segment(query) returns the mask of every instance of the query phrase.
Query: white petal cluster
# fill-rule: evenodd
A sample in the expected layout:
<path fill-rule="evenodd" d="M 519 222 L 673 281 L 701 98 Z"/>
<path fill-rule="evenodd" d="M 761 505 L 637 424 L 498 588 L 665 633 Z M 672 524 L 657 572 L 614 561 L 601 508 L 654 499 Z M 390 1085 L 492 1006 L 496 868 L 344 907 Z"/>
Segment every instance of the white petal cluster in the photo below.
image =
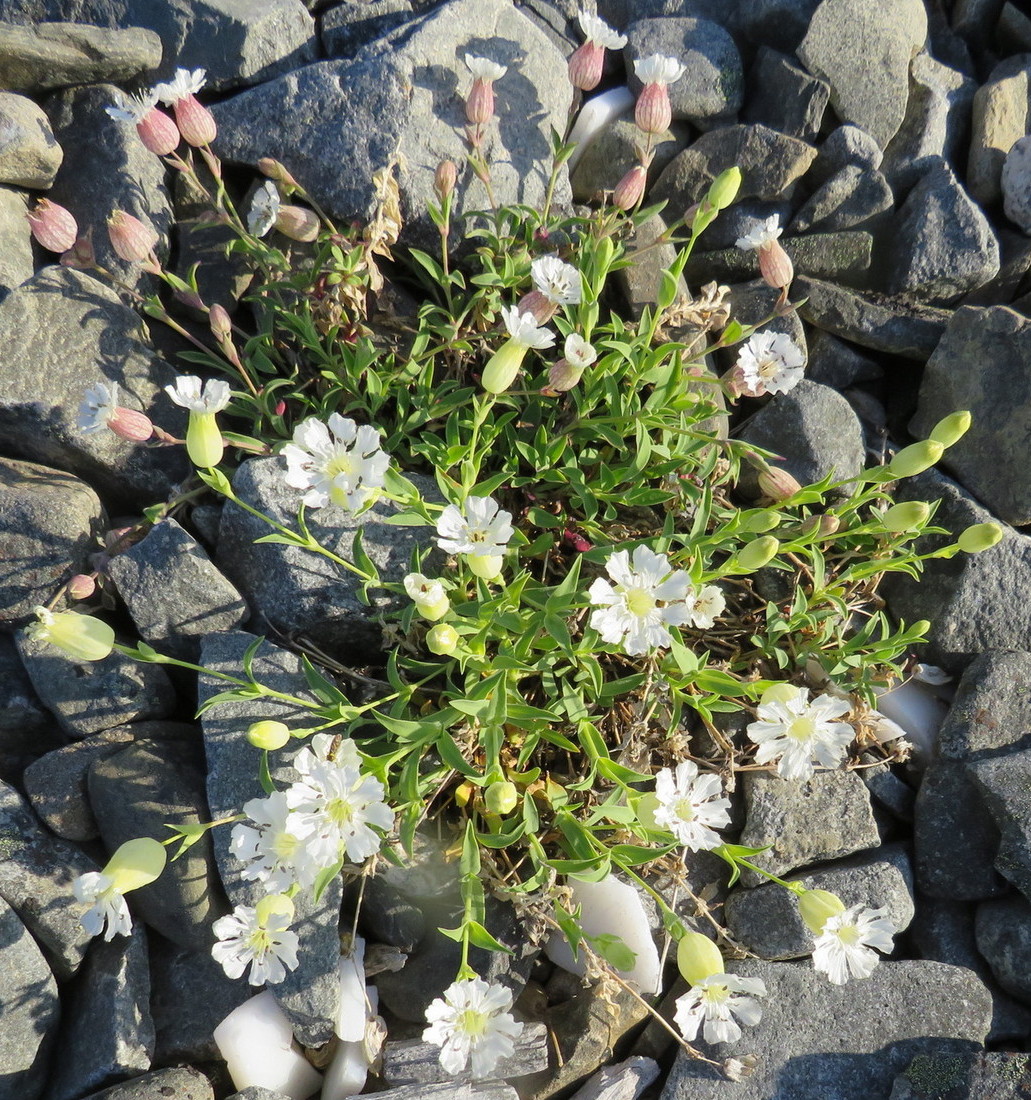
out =
<path fill-rule="evenodd" d="M 691 761 L 682 761 L 673 771 L 665 767 L 656 774 L 655 793 L 658 803 L 653 815 L 656 825 L 671 832 L 681 844 L 693 851 L 710 850 L 719 846 L 723 840 L 716 831 L 729 825 L 729 799 L 723 797 L 723 785 L 718 775 L 710 773 L 700 775 L 697 766 Z"/>
<path fill-rule="evenodd" d="M 634 62 L 635 74 L 640 82 L 645 85 L 653 84 L 666 85 L 673 83 L 680 79 L 686 71 L 686 66 L 680 63 L 676 59 L 659 54 L 654 54 L 646 58 Z"/>
<path fill-rule="evenodd" d="M 589 590 L 590 601 L 598 607 L 591 615 L 590 624 L 607 644 L 621 645 L 628 656 L 642 655 L 657 647 L 668 647 L 672 639 L 667 627 L 690 622 L 693 597 L 692 585 L 688 574 L 681 570 L 672 571 L 667 558 L 642 545 L 635 548 L 632 557 L 626 549 L 613 554 L 605 565 L 613 584 L 601 577 L 595 580 Z"/>
<path fill-rule="evenodd" d="M 281 201 L 278 189 L 272 180 L 268 180 L 259 187 L 253 197 L 247 216 L 247 224 L 248 230 L 253 236 L 264 237 L 274 225 L 279 214 L 281 206 Z"/>
<path fill-rule="evenodd" d="M 442 512 L 437 522 L 438 546 L 447 553 L 491 557 L 502 556 L 514 532 L 511 513 L 500 508 L 492 497 L 469 496 L 464 503 L 464 512 L 454 505 L 448 505 Z"/>
<path fill-rule="evenodd" d="M 597 351 L 592 344 L 575 332 L 571 332 L 566 336 L 564 344 L 564 355 L 567 361 L 574 367 L 581 370 L 593 364 L 597 359 Z"/>
<path fill-rule="evenodd" d="M 95 433 L 106 429 L 116 413 L 118 405 L 118 387 L 116 383 L 99 382 L 86 390 L 78 413 L 77 428 L 84 433 Z"/>
<path fill-rule="evenodd" d="M 192 71 L 178 67 L 171 81 L 157 84 L 152 91 L 156 99 L 166 105 L 172 105 L 197 93 L 202 89 L 205 83 L 206 70 L 199 68 Z"/>
<path fill-rule="evenodd" d="M 490 83 L 500 79 L 508 71 L 507 67 L 486 58 L 465 54 L 464 59 L 466 65 L 474 78 Z"/>
<path fill-rule="evenodd" d="M 86 872 L 73 882 L 73 893 L 78 902 L 91 905 L 90 909 L 80 916 L 80 923 L 89 936 L 94 937 L 104 931 L 104 939 L 109 942 L 116 935 L 130 935 L 132 928 L 131 916 L 124 896 L 115 887 L 114 881 L 110 877 L 99 872 Z"/>
<path fill-rule="evenodd" d="M 241 809 L 255 825 L 235 824 L 231 832 L 230 850 L 245 866 L 241 874 L 244 879 L 261 882 L 269 893 L 284 893 L 295 883 L 304 888 L 312 887 L 321 868 L 313 848 L 308 842 L 316 831 L 317 823 L 311 816 L 293 812 L 284 792 L 276 791 L 267 797 L 249 800 Z"/>
<path fill-rule="evenodd" d="M 427 1027 L 422 1034 L 423 1041 L 440 1046 L 440 1063 L 449 1074 L 457 1075 L 469 1066 L 474 1079 L 490 1076 L 501 1059 L 511 1056 L 523 1027 L 511 1014 L 512 995 L 505 987 L 474 978 L 456 981 L 444 993 L 443 997 L 435 999 L 426 1010 Z"/>
<path fill-rule="evenodd" d="M 761 332 L 753 335 L 742 348 L 738 359 L 737 368 L 747 393 L 751 396 L 760 396 L 767 393 L 786 393 L 801 381 L 804 373 L 804 357 L 800 348 L 784 333 Z"/>
<path fill-rule="evenodd" d="M 260 922 L 256 909 L 248 906 L 236 906 L 231 914 L 216 920 L 212 927 L 218 941 L 212 946 L 212 955 L 231 979 L 239 978 L 249 966 L 248 982 L 252 985 L 275 984 L 282 981 L 287 971 L 297 968 L 298 936 L 289 930 L 290 913 L 273 912 Z"/>
<path fill-rule="evenodd" d="M 105 112 L 115 121 L 137 125 L 141 123 L 156 105 L 158 97 L 155 90 L 150 90 L 137 96 L 128 95 L 115 88 L 113 95 L 115 101 L 114 105 L 105 108 Z"/>
<path fill-rule="evenodd" d="M 358 426 L 353 420 L 334 413 L 328 418 L 328 425 L 313 417 L 305 420 L 294 429 L 293 442 L 282 451 L 287 463 L 286 483 L 292 487 L 304 491 L 303 503 L 308 507 L 319 508 L 332 504 L 357 512 L 382 490 L 390 457 L 382 450 L 380 434 L 369 425 Z"/>
<path fill-rule="evenodd" d="M 717 585 L 705 585 L 695 594 L 691 610 L 690 624 L 699 629 L 709 629 L 715 625 L 715 621 L 726 610 L 726 599 L 723 592 Z"/>
<path fill-rule="evenodd" d="M 814 967 L 819 972 L 826 974 L 831 983 L 842 986 L 851 977 L 860 979 L 869 977 L 879 961 L 878 951 L 889 954 L 893 947 L 894 926 L 885 916 L 886 910 L 864 908 L 861 903 L 827 919 L 816 942 L 813 954 Z"/>
<path fill-rule="evenodd" d="M 582 296 L 582 279 L 580 271 L 575 267 L 561 260 L 557 255 L 539 257 L 531 263 L 531 279 L 536 289 L 550 302 L 556 305 L 572 305 L 580 303 Z"/>
<path fill-rule="evenodd" d="M 759 250 L 767 246 L 780 237 L 782 232 L 778 215 L 774 214 L 764 221 L 759 222 L 744 236 L 737 239 L 736 247 L 744 251 Z"/>
<path fill-rule="evenodd" d="M 762 702 L 757 709 L 758 721 L 748 724 L 747 731 L 749 737 L 758 747 L 754 757 L 757 763 L 764 764 L 777 761 L 777 774 L 788 780 L 807 780 L 813 775 L 816 763 L 826 768 L 836 768 L 842 763 L 848 746 L 854 738 L 856 732 L 850 724 L 833 720 L 846 714 L 852 709 L 848 701 L 825 694 L 809 702 L 807 688 L 795 688 L 793 697 Z"/>
<path fill-rule="evenodd" d="M 767 994 L 763 980 L 723 973 L 712 975 L 696 983 L 683 995 L 676 1000 L 675 1022 L 686 1040 L 690 1042 L 697 1036 L 700 1027 L 706 1043 L 735 1042 L 742 1035 L 741 1024 L 754 1027 L 761 1019 L 761 1006 L 755 998 Z"/>
<path fill-rule="evenodd" d="M 173 385 L 166 386 L 165 391 L 172 401 L 194 413 L 207 414 L 216 413 L 225 408 L 231 398 L 231 391 L 227 381 L 216 379 L 202 380 L 196 376 L 179 376 Z"/>
<path fill-rule="evenodd" d="M 626 36 L 619 34 L 598 16 L 582 10 L 578 14 L 578 21 L 585 38 L 588 43 L 602 48 L 615 50 L 624 48 L 628 42 Z"/>
<path fill-rule="evenodd" d="M 520 313 L 517 306 L 502 307 L 501 312 L 507 330 L 512 341 L 524 348 L 534 348 L 540 350 L 552 347 L 555 341 L 555 334 L 538 324 L 536 317 L 530 312 Z"/>

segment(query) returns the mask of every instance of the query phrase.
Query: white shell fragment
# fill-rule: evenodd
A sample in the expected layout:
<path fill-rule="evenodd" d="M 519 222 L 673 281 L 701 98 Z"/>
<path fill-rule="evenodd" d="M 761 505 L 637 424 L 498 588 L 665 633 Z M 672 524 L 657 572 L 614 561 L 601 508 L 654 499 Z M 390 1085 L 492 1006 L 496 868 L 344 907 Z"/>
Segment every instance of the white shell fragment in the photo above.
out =
<path fill-rule="evenodd" d="M 635 97 L 628 87 L 622 86 L 601 93 L 586 101 L 580 111 L 570 133 L 568 142 L 577 145 L 568 161 L 568 169 L 571 173 L 585 150 L 599 133 L 624 114 L 634 105 Z"/>
<path fill-rule="evenodd" d="M 335 1025 L 335 1033 L 343 1042 L 359 1042 L 364 1039 L 367 1017 L 367 1008 L 364 960 L 365 943 L 361 937 L 355 937 L 352 953 L 341 957 L 339 964 L 340 984 L 340 996 Z"/>
<path fill-rule="evenodd" d="M 359 1040 L 341 1042 L 326 1071 L 321 1100 L 346 1100 L 361 1093 L 366 1083 L 369 1068 L 375 1055 L 365 1040 L 365 1029 L 369 1015 L 374 1015 L 378 1007 L 378 991 L 371 985 L 368 989 L 369 1001 L 367 1005 L 363 994 L 362 1036 Z"/>
<path fill-rule="evenodd" d="M 939 730 L 948 712 L 946 704 L 936 696 L 930 686 L 914 680 L 910 680 L 878 696 L 877 711 L 902 728 L 914 747 L 914 763 L 923 768 L 932 754 Z"/>

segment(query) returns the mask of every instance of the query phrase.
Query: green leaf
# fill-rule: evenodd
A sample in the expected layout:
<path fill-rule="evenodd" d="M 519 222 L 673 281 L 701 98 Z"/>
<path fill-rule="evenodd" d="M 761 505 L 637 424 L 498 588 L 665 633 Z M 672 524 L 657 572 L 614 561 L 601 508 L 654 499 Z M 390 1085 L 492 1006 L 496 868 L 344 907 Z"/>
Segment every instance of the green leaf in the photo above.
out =
<path fill-rule="evenodd" d="M 254 658 L 258 650 L 265 641 L 265 637 L 259 637 L 249 645 L 242 656 L 241 660 L 244 672 L 247 678 L 253 680 L 252 666 Z"/>
<path fill-rule="evenodd" d="M 261 785 L 266 794 L 270 795 L 275 792 L 276 788 L 269 771 L 269 755 L 267 750 L 262 750 L 260 754 L 258 779 Z"/>
<path fill-rule="evenodd" d="M 470 944 L 487 951 L 496 951 L 511 955 L 515 953 L 491 935 L 483 925 L 476 921 L 469 921 L 466 925 Z"/>
<path fill-rule="evenodd" d="M 331 866 L 323 869 L 317 876 L 313 886 L 313 899 L 316 906 L 321 899 L 322 895 L 330 884 L 340 873 L 343 867 L 343 860 L 341 859 Z"/>
<path fill-rule="evenodd" d="M 584 935 L 584 939 L 596 953 L 612 966 L 615 970 L 625 972 L 631 971 L 635 965 L 637 956 L 618 935 L 604 933 L 596 935 Z"/>
<path fill-rule="evenodd" d="M 306 655 L 302 654 L 301 658 L 302 668 L 308 687 L 319 701 L 325 704 L 348 703 L 347 699 L 339 689 L 318 670 Z"/>

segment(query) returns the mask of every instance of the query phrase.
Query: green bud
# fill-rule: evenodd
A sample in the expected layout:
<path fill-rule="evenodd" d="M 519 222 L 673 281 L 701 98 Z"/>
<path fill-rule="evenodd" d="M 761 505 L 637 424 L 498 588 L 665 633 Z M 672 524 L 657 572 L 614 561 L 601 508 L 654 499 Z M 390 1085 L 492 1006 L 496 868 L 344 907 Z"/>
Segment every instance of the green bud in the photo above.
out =
<path fill-rule="evenodd" d="M 739 167 L 732 166 L 721 173 L 716 177 L 707 192 L 706 201 L 716 207 L 717 210 L 723 210 L 733 203 L 740 189 L 742 181 L 742 173 Z"/>
<path fill-rule="evenodd" d="M 454 653 L 459 643 L 459 635 L 453 627 L 447 624 L 438 624 L 428 631 L 426 637 L 426 645 L 432 653 L 439 655 L 449 655 Z"/>
<path fill-rule="evenodd" d="M 85 661 L 100 661 L 111 654 L 115 639 L 114 631 L 108 624 L 97 618 L 72 611 L 53 612 L 39 606 L 35 611 L 39 621 L 26 627 L 26 634 L 33 639 L 46 642 L 73 658 Z"/>
<path fill-rule="evenodd" d="M 484 797 L 485 805 L 488 812 L 501 816 L 505 816 L 513 811 L 519 803 L 519 795 L 517 787 L 510 781 L 506 780 L 492 783 L 487 787 Z"/>
<path fill-rule="evenodd" d="M 972 418 L 970 411 L 963 410 L 953 413 L 939 421 L 929 434 L 929 439 L 940 443 L 947 448 L 952 446 L 970 429 Z"/>
<path fill-rule="evenodd" d="M 499 555 L 484 555 L 470 554 L 465 557 L 470 570 L 475 576 L 485 580 L 492 580 L 498 577 L 502 571 L 503 557 Z"/>
<path fill-rule="evenodd" d="M 751 533 L 765 533 L 780 525 L 782 514 L 772 509 L 757 509 L 745 515 L 742 520 L 741 530 Z"/>
<path fill-rule="evenodd" d="M 186 438 L 186 447 L 189 458 L 198 468 L 207 469 L 216 466 L 222 459 L 224 451 L 223 439 L 217 424 L 215 413 L 190 411 Z"/>
<path fill-rule="evenodd" d="M 880 522 L 888 532 L 895 533 L 910 531 L 926 522 L 930 515 L 930 506 L 920 501 L 911 501 L 897 504 L 886 510 L 880 517 Z"/>
<path fill-rule="evenodd" d="M 122 844 L 114 853 L 102 873 L 112 879 L 116 890 L 121 894 L 148 885 L 159 877 L 164 868 L 166 860 L 166 850 L 159 842 L 151 838 L 136 838 Z"/>
<path fill-rule="evenodd" d="M 799 898 L 799 910 L 805 924 L 814 935 L 819 936 L 822 932 L 827 920 L 843 912 L 846 908 L 843 902 L 834 894 L 828 891 L 816 889 L 810 889 L 802 892 Z"/>
<path fill-rule="evenodd" d="M 961 533 L 957 540 L 957 544 L 962 551 L 971 554 L 979 553 L 996 545 L 1003 538 L 1004 532 L 999 524 L 988 522 L 970 526 Z"/>
<path fill-rule="evenodd" d="M 899 451 L 888 465 L 886 469 L 894 479 L 914 476 L 930 468 L 940 459 L 945 449 L 943 444 L 933 439 L 927 439 L 908 446 Z"/>
<path fill-rule="evenodd" d="M 658 799 L 654 792 L 647 792 L 635 801 L 635 809 L 637 818 L 641 825 L 649 829 L 660 829 L 655 819 L 655 811 L 659 808 L 660 804 Z"/>
<path fill-rule="evenodd" d="M 290 730 L 284 723 L 270 720 L 264 720 L 252 724 L 247 730 L 247 737 L 251 744 L 260 749 L 270 751 L 280 749 L 290 741 Z"/>
<path fill-rule="evenodd" d="M 508 339 L 492 356 L 483 371 L 481 383 L 485 391 L 492 394 L 499 394 L 509 389 L 516 379 L 527 349 L 526 345 Z"/>
<path fill-rule="evenodd" d="M 734 558 L 732 564 L 739 570 L 743 572 L 752 572 L 764 566 L 775 557 L 780 547 L 780 543 L 776 538 L 767 535 L 754 540 L 745 546 Z"/>
<path fill-rule="evenodd" d="M 690 985 L 694 985 L 708 977 L 725 972 L 725 964 L 719 948 L 707 937 L 700 933 L 687 931 L 678 943 L 677 962 L 681 974 Z"/>

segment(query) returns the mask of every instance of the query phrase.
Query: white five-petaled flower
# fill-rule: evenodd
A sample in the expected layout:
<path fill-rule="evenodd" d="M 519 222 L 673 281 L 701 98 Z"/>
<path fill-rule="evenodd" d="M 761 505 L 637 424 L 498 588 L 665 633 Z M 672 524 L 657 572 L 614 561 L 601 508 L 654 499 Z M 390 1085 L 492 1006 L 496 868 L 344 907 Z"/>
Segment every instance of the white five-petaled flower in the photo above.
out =
<path fill-rule="evenodd" d="M 268 180 L 259 187 L 253 197 L 247 217 L 247 223 L 248 231 L 255 236 L 262 237 L 266 235 L 274 225 L 281 209 L 281 201 L 278 189 L 272 180 Z"/>
<path fill-rule="evenodd" d="M 825 923 L 822 932 L 816 940 L 813 956 L 814 966 L 817 971 L 826 974 L 832 984 L 843 985 L 849 978 L 868 978 L 880 960 L 877 951 L 888 953 L 892 950 L 895 927 L 885 916 L 886 910 L 865 908 L 860 903 L 830 918 Z"/>
<path fill-rule="evenodd" d="M 512 1004 L 512 994 L 502 986 L 488 983 L 478 977 L 454 982 L 441 997 L 431 1002 L 426 1011 L 427 1028 L 423 1032 L 422 1041 L 440 1046 L 440 1063 L 449 1074 L 458 1075 L 469 1065 L 474 1078 L 487 1077 L 492 1073 L 500 1060 L 513 1054 L 516 1040 L 524 1027 L 508 1011 Z"/>
<path fill-rule="evenodd" d="M 153 90 L 156 99 L 165 104 L 170 106 L 197 93 L 204 87 L 206 70 L 199 68 L 192 71 L 178 67 L 171 81 L 157 84 Z"/>
<path fill-rule="evenodd" d="M 721 589 L 714 585 L 705 585 L 696 593 L 691 609 L 690 624 L 698 629 L 708 629 L 714 626 L 716 619 L 726 610 L 726 599 Z"/>
<path fill-rule="evenodd" d="M 520 313 L 517 306 L 502 307 L 501 314 L 511 340 L 522 348 L 532 348 L 540 350 L 552 347 L 555 341 L 555 333 L 539 325 L 533 313 L 529 312 Z"/>
<path fill-rule="evenodd" d="M 684 761 L 677 765 L 675 772 L 665 767 L 656 774 L 655 793 L 658 803 L 653 815 L 657 825 L 671 832 L 681 844 L 693 851 L 710 850 L 722 844 L 722 838 L 714 831 L 730 824 L 729 809 L 731 801 L 723 796 L 723 785 L 718 775 L 710 773 L 700 775 L 697 766 L 691 761 Z"/>
<path fill-rule="evenodd" d="M 490 83 L 499 80 L 507 71 L 507 67 L 486 58 L 465 54 L 464 58 L 465 64 L 475 79 Z"/>
<path fill-rule="evenodd" d="M 775 214 L 762 221 L 758 222 L 746 235 L 737 239 L 736 247 L 744 251 L 759 250 L 770 245 L 781 236 L 782 230 L 779 223 L 779 216 Z"/>
<path fill-rule="evenodd" d="M 212 947 L 212 955 L 231 979 L 239 978 L 249 966 L 248 980 L 251 985 L 274 984 L 281 982 L 288 971 L 297 968 L 298 935 L 289 931 L 290 913 L 273 911 L 260 920 L 256 909 L 248 906 L 236 906 L 232 914 L 220 918 L 213 923 L 213 930 L 218 940 Z"/>
<path fill-rule="evenodd" d="M 550 302 L 556 305 L 574 305 L 580 303 L 582 294 L 582 279 L 578 268 L 563 261 L 558 256 L 552 255 L 538 258 L 531 263 L 531 278 L 536 289 Z"/>
<path fill-rule="evenodd" d="M 92 905 L 80 918 L 80 923 L 90 937 L 97 936 L 104 928 L 104 940 L 111 941 L 115 935 L 130 935 L 132 928 L 131 916 L 123 894 L 117 890 L 114 879 L 100 872 L 87 872 L 78 877 L 73 884 L 74 897 L 80 902 Z"/>
<path fill-rule="evenodd" d="M 692 985 L 688 991 L 676 1000 L 675 1022 L 686 1040 L 692 1042 L 701 1027 L 706 1042 L 712 1043 L 736 1041 L 742 1034 L 740 1023 L 749 1026 L 757 1025 L 761 1018 L 761 1006 L 755 998 L 767 994 L 763 980 L 723 973 L 709 976 Z"/>
<path fill-rule="evenodd" d="M 295 428 L 292 443 L 287 445 L 282 452 L 287 462 L 286 483 L 292 487 L 305 491 L 304 504 L 315 509 L 332 503 L 355 512 L 375 497 L 383 486 L 390 458 L 381 448 L 381 439 L 377 430 L 368 425 L 359 426 L 351 419 L 332 413 L 327 424 L 314 417 L 305 420 Z"/>
<path fill-rule="evenodd" d="M 750 396 L 761 396 L 767 393 L 787 393 L 802 379 L 804 372 L 804 357 L 800 348 L 784 333 L 761 332 L 753 335 L 741 349 L 736 368 L 745 393 Z"/>
<path fill-rule="evenodd" d="M 587 42 L 595 46 L 612 50 L 621 49 L 626 46 L 627 40 L 626 36 L 619 34 L 598 16 L 582 10 L 578 14 L 578 21 Z"/>
<path fill-rule="evenodd" d="M 778 684 L 771 699 L 769 690 L 756 710 L 759 720 L 748 724 L 747 731 L 749 738 L 758 746 L 755 756 L 756 763 L 765 764 L 777 760 L 777 774 L 788 780 L 808 780 L 814 773 L 814 762 L 826 768 L 836 768 L 841 764 L 848 746 L 856 734 L 851 724 L 832 720 L 849 713 L 851 707 L 848 701 L 825 694 L 809 702 L 808 689 Z"/>
<path fill-rule="evenodd" d="M 642 655 L 657 647 L 668 647 L 672 640 L 667 626 L 686 624 L 690 619 L 693 596 L 691 581 L 687 573 L 681 570 L 672 571 L 667 558 L 643 545 L 634 548 L 632 557 L 627 550 L 618 551 L 608 559 L 605 568 L 615 585 L 602 578 L 595 579 L 589 590 L 590 601 L 599 607 L 591 615 L 590 624 L 607 644 L 621 644 L 628 656 Z"/>
<path fill-rule="evenodd" d="M 115 417 L 118 409 L 118 385 L 113 382 L 107 383 L 99 382 L 86 390 L 78 413 L 77 426 L 80 431 L 88 434 L 104 430 Z"/>
<path fill-rule="evenodd" d="M 166 386 L 165 391 L 176 404 L 194 413 L 205 414 L 214 414 L 225 408 L 231 398 L 231 391 L 227 381 L 216 379 L 209 379 L 203 382 L 198 376 L 179 376 L 173 385 Z"/>
<path fill-rule="evenodd" d="M 673 58 L 658 54 L 654 54 L 646 58 L 634 62 L 635 74 L 640 82 L 645 85 L 656 84 L 664 86 L 675 82 L 681 78 L 686 71 L 686 67 Z"/>
<path fill-rule="evenodd" d="M 158 98 L 155 90 L 150 90 L 137 96 L 128 95 L 115 88 L 114 93 L 115 104 L 104 108 L 107 114 L 116 121 L 138 125 L 144 121 L 155 106 Z"/>
<path fill-rule="evenodd" d="M 577 333 L 571 332 L 566 336 L 564 344 L 564 355 L 569 364 L 576 369 L 582 370 L 591 365 L 597 360 L 597 352 L 594 346 Z"/>
<path fill-rule="evenodd" d="M 513 535 L 512 514 L 500 508 L 492 497 L 468 496 L 464 503 L 464 511 L 452 504 L 445 507 L 437 521 L 438 546 L 447 553 L 486 557 L 501 557 Z"/>
<path fill-rule="evenodd" d="M 310 815 L 292 810 L 284 792 L 276 790 L 266 798 L 250 799 L 243 807 L 243 811 L 257 827 L 241 824 L 234 825 L 231 833 L 230 852 L 246 864 L 241 873 L 244 880 L 258 880 L 272 893 L 286 892 L 295 882 L 305 889 L 312 886 L 321 868 L 306 842 L 316 830 L 316 820 Z"/>

